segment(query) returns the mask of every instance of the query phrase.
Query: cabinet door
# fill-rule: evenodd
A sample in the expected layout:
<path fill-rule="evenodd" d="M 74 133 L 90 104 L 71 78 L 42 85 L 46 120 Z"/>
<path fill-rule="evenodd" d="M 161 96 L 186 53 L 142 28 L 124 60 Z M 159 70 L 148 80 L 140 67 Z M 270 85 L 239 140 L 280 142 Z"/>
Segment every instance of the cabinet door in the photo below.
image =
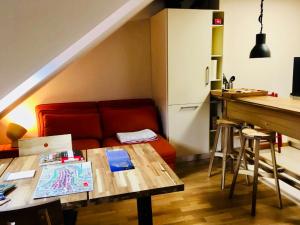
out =
<path fill-rule="evenodd" d="M 207 100 L 210 88 L 209 75 L 209 71 L 211 48 L 212 30 L 211 26 L 212 22 L 212 12 L 207 10 L 174 9 L 169 9 L 168 12 L 168 96 L 169 100 L 168 105 L 178 104 L 199 103 Z"/>
<path fill-rule="evenodd" d="M 175 147 L 177 152 L 177 156 L 184 156 L 198 154 L 209 153 L 209 110 L 210 104 L 205 102 L 197 104 L 174 105 L 168 107 L 169 136 L 169 140 L 171 144 Z"/>

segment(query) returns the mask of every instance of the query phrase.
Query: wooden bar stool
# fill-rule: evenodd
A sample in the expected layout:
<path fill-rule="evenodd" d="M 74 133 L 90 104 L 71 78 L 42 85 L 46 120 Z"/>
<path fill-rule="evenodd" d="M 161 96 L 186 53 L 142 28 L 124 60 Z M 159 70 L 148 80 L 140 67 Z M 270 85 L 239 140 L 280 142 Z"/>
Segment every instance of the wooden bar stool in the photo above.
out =
<path fill-rule="evenodd" d="M 225 186 L 225 182 L 226 166 L 227 160 L 232 152 L 233 146 L 233 135 L 234 129 L 238 129 L 239 135 L 241 139 L 241 123 L 225 119 L 220 119 L 218 120 L 217 121 L 217 128 L 213 146 L 212 150 L 210 154 L 210 160 L 208 172 L 208 176 L 210 177 L 215 156 L 216 157 L 222 157 L 222 168 L 221 185 L 221 189 L 223 190 Z M 222 130 L 224 131 L 224 145 L 222 151 L 223 152 L 216 152 L 219 137 L 221 129 Z"/>
<path fill-rule="evenodd" d="M 254 171 L 252 199 L 252 204 L 251 215 L 255 217 L 256 211 L 256 200 L 257 188 L 259 169 L 259 156 L 260 144 L 261 140 L 266 140 L 270 142 L 272 160 L 273 168 L 273 172 L 274 176 L 279 208 L 282 208 L 282 203 L 278 178 L 278 174 L 276 162 L 274 143 L 274 138 L 271 134 L 267 134 L 267 133 L 255 130 L 255 129 L 246 128 L 242 130 L 242 139 L 241 150 L 239 154 L 235 171 L 230 190 L 230 193 L 229 198 L 232 198 L 234 192 L 236 181 L 239 171 L 242 158 L 246 155 L 245 150 L 246 152 L 245 144 L 247 140 L 253 140 L 254 142 Z M 249 173 L 246 174 L 250 175 Z"/>

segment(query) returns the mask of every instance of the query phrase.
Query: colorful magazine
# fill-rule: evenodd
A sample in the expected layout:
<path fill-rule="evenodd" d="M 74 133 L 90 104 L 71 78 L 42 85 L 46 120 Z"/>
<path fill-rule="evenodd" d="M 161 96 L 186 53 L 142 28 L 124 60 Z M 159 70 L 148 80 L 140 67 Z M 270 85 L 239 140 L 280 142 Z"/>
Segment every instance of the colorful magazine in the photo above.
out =
<path fill-rule="evenodd" d="M 88 192 L 93 190 L 93 177 L 92 173 L 91 162 L 84 162 L 80 163 L 73 163 L 65 164 L 51 165 L 43 167 L 43 169 L 34 193 L 34 199 L 38 198 L 42 198 L 56 196 L 65 195 L 83 192 Z"/>

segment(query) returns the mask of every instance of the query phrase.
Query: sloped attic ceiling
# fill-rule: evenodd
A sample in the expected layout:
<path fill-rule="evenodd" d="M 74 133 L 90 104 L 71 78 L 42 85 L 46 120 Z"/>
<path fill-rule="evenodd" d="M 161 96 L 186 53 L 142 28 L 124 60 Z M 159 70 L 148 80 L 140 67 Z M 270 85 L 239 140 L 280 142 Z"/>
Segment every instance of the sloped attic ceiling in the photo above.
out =
<path fill-rule="evenodd" d="M 38 2 L 31 0 L 21 1 L 13 0 L 0 2 L 0 22 L 2 26 L 2 35 L 0 43 L 1 50 L 0 55 L 0 117 L 4 116 L 6 112 L 21 100 L 29 93 L 48 79 L 58 71 L 62 69 L 69 63 L 83 53 L 96 45 L 117 29 L 147 5 L 153 0 L 122 0 L 106 1 L 90 0 L 86 1 L 76 0 L 57 0 Z"/>

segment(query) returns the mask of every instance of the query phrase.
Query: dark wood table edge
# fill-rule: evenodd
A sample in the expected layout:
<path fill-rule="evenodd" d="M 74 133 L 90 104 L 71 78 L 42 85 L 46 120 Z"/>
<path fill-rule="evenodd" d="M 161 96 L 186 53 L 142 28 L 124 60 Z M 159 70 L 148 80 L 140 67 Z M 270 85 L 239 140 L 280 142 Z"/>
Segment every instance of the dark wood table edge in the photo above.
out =
<path fill-rule="evenodd" d="M 184 191 L 184 185 L 182 182 L 181 184 L 173 186 L 168 187 L 164 187 L 153 190 L 146 190 L 137 192 L 125 193 L 111 196 L 101 197 L 89 198 L 88 201 L 93 204 L 99 204 L 109 202 L 114 202 L 118 201 L 123 200 L 133 199 L 146 196 L 151 196 L 163 194 L 176 192 L 180 191 Z"/>

